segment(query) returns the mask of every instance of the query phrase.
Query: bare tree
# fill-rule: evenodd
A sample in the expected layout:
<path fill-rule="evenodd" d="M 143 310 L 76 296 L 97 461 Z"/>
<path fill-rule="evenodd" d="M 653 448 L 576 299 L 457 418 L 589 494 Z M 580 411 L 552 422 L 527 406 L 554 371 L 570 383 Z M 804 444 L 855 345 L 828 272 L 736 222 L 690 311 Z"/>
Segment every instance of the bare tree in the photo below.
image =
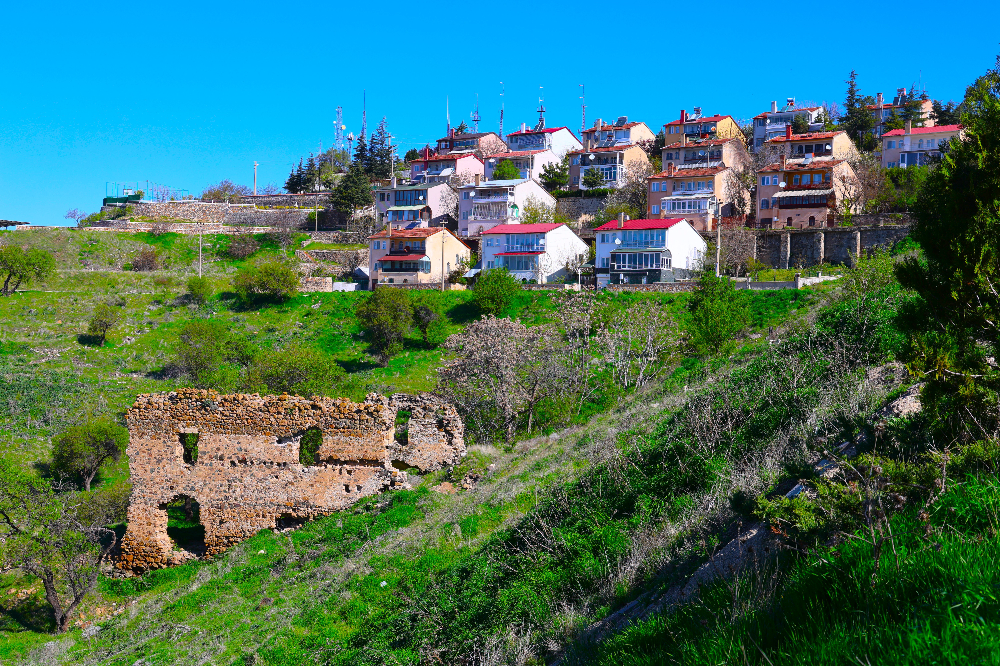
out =
<path fill-rule="evenodd" d="M 78 224 L 83 219 L 87 217 L 87 213 L 77 208 L 74 208 L 67 211 L 63 218 L 67 219 L 72 220 Z"/>
<path fill-rule="evenodd" d="M 746 274 L 751 263 L 755 258 L 758 233 L 753 229 L 736 225 L 725 225 L 720 230 L 721 245 L 720 258 L 720 266 L 738 277 Z"/>
<path fill-rule="evenodd" d="M 280 193 L 282 189 L 273 183 L 269 183 L 258 190 L 258 194 L 267 195 L 275 195 Z"/>
<path fill-rule="evenodd" d="M 726 173 L 726 188 L 732 208 L 733 216 L 749 220 L 756 217 L 756 189 L 759 182 L 760 171 L 777 160 L 776 150 L 770 146 L 761 146 L 757 151 L 748 153 L 749 158 L 730 166 Z M 749 140 L 752 142 L 752 132 Z"/>
<path fill-rule="evenodd" d="M 652 167 L 647 161 L 633 160 L 625 165 L 619 187 L 611 192 L 606 199 L 604 209 L 609 210 L 627 209 L 633 211 L 633 218 L 637 215 L 640 217 L 645 213 L 647 204 L 647 178 L 652 175 Z"/>
<path fill-rule="evenodd" d="M 449 183 L 447 188 L 441 194 L 439 198 L 439 203 L 440 207 L 439 214 L 445 214 L 449 216 L 453 219 L 457 220 L 459 216 L 458 211 L 459 196 L 455 188 Z"/>
<path fill-rule="evenodd" d="M 843 169 L 838 180 L 843 192 L 847 195 L 844 199 L 849 199 L 856 208 L 853 212 L 879 212 L 878 207 L 880 202 L 889 199 L 885 195 L 889 185 L 879 159 L 872 153 L 856 151 L 846 159 L 854 174 Z"/>
<path fill-rule="evenodd" d="M 509 151 L 508 147 L 502 140 L 491 135 L 489 135 L 480 140 L 477 147 L 474 152 L 475 155 L 485 162 L 491 156 Z"/>
<path fill-rule="evenodd" d="M 653 300 L 646 299 L 627 309 L 609 307 L 602 315 L 602 325 L 596 337 L 603 350 L 605 361 L 611 365 L 615 381 L 626 388 L 640 386 L 663 370 L 666 355 L 676 347 L 679 336 L 677 324 L 665 306 Z"/>

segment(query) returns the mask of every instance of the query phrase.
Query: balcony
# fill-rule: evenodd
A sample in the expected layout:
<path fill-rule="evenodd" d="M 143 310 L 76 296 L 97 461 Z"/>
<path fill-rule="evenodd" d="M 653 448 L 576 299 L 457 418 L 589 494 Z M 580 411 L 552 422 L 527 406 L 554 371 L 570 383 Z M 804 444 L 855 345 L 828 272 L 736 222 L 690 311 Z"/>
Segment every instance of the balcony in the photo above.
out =
<path fill-rule="evenodd" d="M 615 247 L 623 249 L 636 248 L 656 248 L 660 249 L 665 248 L 666 244 L 665 238 L 657 240 L 653 239 L 647 239 L 645 240 L 629 240 L 623 241 Z"/>
<path fill-rule="evenodd" d="M 545 247 L 543 243 L 542 245 L 536 244 L 505 244 L 503 252 L 507 253 L 514 252 L 534 252 L 541 253 L 545 252 Z"/>
<path fill-rule="evenodd" d="M 475 203 L 507 202 L 511 199 L 512 195 L 508 194 L 499 194 L 495 195 L 474 195 L 472 200 Z"/>

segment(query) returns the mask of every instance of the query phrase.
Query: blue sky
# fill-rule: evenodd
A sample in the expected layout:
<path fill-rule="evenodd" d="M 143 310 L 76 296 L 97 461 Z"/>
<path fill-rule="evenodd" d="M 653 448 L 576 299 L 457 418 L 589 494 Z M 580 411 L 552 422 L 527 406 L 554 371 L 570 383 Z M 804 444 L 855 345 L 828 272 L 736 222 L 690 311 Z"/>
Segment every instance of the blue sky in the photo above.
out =
<path fill-rule="evenodd" d="M 445 98 L 449 98 L 453 126 L 469 118 L 478 92 L 483 129 L 497 130 L 502 80 L 506 85 L 505 131 L 535 119 L 539 86 L 543 87 L 548 124 L 580 127 L 579 83 L 586 84 L 588 122 L 625 115 L 655 128 L 678 116 L 681 107 L 748 118 L 787 98 L 842 103 L 847 73 L 857 69 L 863 94 L 887 93 L 921 80 L 932 98 L 961 100 L 966 85 L 992 65 L 1000 48 L 994 27 L 1000 17 L 1000 2 L 965 2 L 959 17 L 938 2 L 872 3 L 851 0 L 812 8 L 721 1 L 706 11 L 704 20 L 664 3 L 638 2 L 616 5 L 586 1 L 573 5 L 540 0 L 530 3 L 334 3 L 176 2 L 163 6 L 57 2 L 40 5 L 19 2 L 5 10 L 0 107 L 0 219 L 63 225 L 67 209 L 98 210 L 108 182 L 155 182 L 195 193 L 224 178 L 251 185 L 254 161 L 259 161 L 258 184 L 281 184 L 299 157 L 333 144 L 335 108 L 343 106 L 348 131 L 359 132 L 364 89 L 370 128 L 384 115 L 402 150 L 432 142 L 445 133 Z M 684 13 L 685 30 L 670 13 Z"/>

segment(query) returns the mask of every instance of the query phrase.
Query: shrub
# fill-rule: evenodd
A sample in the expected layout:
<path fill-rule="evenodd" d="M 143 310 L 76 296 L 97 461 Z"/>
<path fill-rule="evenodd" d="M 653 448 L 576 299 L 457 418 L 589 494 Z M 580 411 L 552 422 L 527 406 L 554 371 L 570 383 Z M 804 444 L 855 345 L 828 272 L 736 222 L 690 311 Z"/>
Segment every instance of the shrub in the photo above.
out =
<path fill-rule="evenodd" d="M 226 250 L 226 254 L 234 259 L 241 260 L 249 258 L 259 250 L 260 244 L 251 234 L 239 234 L 232 237 Z"/>
<path fill-rule="evenodd" d="M 247 302 L 263 298 L 277 300 L 283 300 L 293 297 L 297 292 L 299 284 L 299 276 L 289 264 L 276 260 L 270 260 L 240 268 L 233 280 L 233 286 L 240 299 Z"/>
<path fill-rule="evenodd" d="M 58 475 L 82 479 L 85 490 L 89 491 L 93 479 L 102 465 L 109 460 L 117 460 L 125 450 L 129 440 L 128 431 L 122 426 L 107 419 L 100 418 L 71 427 L 53 441 L 52 470 Z"/>
<path fill-rule="evenodd" d="M 205 277 L 193 276 L 187 280 L 186 287 L 193 301 L 200 303 L 204 303 L 212 294 L 211 283 L 209 279 Z"/>
<path fill-rule="evenodd" d="M 504 267 L 482 271 L 474 287 L 474 300 L 481 313 L 497 316 L 501 316 L 508 311 L 515 297 L 520 291 L 520 287 L 516 278 Z"/>
<path fill-rule="evenodd" d="M 91 319 L 88 325 L 87 334 L 97 338 L 100 346 L 104 345 L 108 332 L 120 323 L 122 316 L 119 309 L 106 303 L 99 303 L 95 308 Z"/>
<path fill-rule="evenodd" d="M 255 352 L 247 341 L 230 333 L 226 326 L 220 322 L 201 319 L 188 322 L 180 331 L 177 350 L 177 367 L 190 377 L 197 386 L 223 389 L 234 388 L 236 383 L 233 379 L 241 367 L 249 364 Z"/>
<path fill-rule="evenodd" d="M 402 289 L 387 287 L 379 287 L 355 306 L 355 314 L 359 324 L 363 328 L 370 345 L 370 350 L 381 362 L 385 366 L 391 356 L 397 354 L 402 348 L 402 340 L 409 331 L 412 320 L 411 304 L 408 292 Z"/>
<path fill-rule="evenodd" d="M 2 296 L 8 296 L 16 291 L 22 284 L 26 284 L 33 279 L 44 279 L 53 272 L 55 262 L 53 256 L 46 251 L 35 248 L 22 248 L 18 246 L 9 245 L 0 247 L 0 279 L 2 279 Z"/>
<path fill-rule="evenodd" d="M 745 300 L 728 278 L 720 278 L 707 270 L 702 276 L 690 302 L 692 316 L 689 329 L 691 346 L 698 354 L 706 354 L 730 348 L 734 342 L 734 338 L 749 325 L 750 313 Z"/>
<path fill-rule="evenodd" d="M 141 251 L 131 259 L 130 263 L 132 271 L 140 272 L 144 272 L 157 270 L 160 266 L 160 261 L 159 256 L 156 250 L 152 248 L 148 248 Z"/>
<path fill-rule="evenodd" d="M 295 346 L 284 350 L 275 351 L 269 350 L 261 352 L 257 355 L 248 371 L 247 384 L 253 390 L 277 394 L 286 393 L 308 397 L 316 395 L 330 395 L 335 393 L 337 385 L 346 377 L 346 373 L 329 355 L 310 347 Z"/>

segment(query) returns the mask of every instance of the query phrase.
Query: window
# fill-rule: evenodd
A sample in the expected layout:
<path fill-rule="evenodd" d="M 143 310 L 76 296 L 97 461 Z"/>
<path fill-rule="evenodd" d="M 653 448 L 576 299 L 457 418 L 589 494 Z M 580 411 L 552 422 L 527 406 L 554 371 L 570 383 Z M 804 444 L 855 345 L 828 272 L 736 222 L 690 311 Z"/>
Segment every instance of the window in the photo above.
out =
<path fill-rule="evenodd" d="M 761 200 L 760 207 L 763 210 L 768 209 L 770 208 L 770 204 L 769 199 L 765 198 Z"/>
<path fill-rule="evenodd" d="M 924 147 L 924 143 L 923 139 L 919 139 L 921 140 L 918 140 L 918 148 L 922 148 Z"/>
<path fill-rule="evenodd" d="M 490 269 L 494 268 L 494 262 L 493 260 L 489 260 L 488 262 L 487 260 L 487 268 Z"/>
<path fill-rule="evenodd" d="M 574 176 L 573 179 L 573 184 L 578 184 L 579 182 L 579 178 L 578 176 Z"/>
<path fill-rule="evenodd" d="M 887 148 L 890 149 L 894 149 L 895 147 L 895 143 L 897 143 L 893 140 L 891 140 L 887 142 Z"/>
<path fill-rule="evenodd" d="M 472 194 L 468 191 L 464 191 L 466 192 L 463 192 L 463 199 L 467 200 L 470 199 L 470 194 Z"/>
<path fill-rule="evenodd" d="M 573 157 L 572 160 L 572 165 L 579 165 L 580 163 L 580 158 L 578 157 Z"/>
<path fill-rule="evenodd" d="M 463 211 L 462 214 L 462 219 L 464 220 L 468 220 L 469 218 L 469 211 Z"/>
<path fill-rule="evenodd" d="M 824 175 L 824 182 L 829 183 L 831 179 L 831 172 L 826 172 Z"/>
<path fill-rule="evenodd" d="M 800 175 L 794 175 L 793 178 L 793 185 L 799 185 L 800 183 L 800 179 L 801 179 Z"/>
<path fill-rule="evenodd" d="M 659 205 L 654 205 L 656 204 L 652 205 L 652 214 L 659 214 Z"/>
<path fill-rule="evenodd" d="M 762 176 L 761 179 L 761 185 L 770 185 L 770 177 L 768 176 Z"/>
<path fill-rule="evenodd" d="M 492 247 L 493 243 L 493 239 L 491 237 L 487 237 L 486 240 L 486 247 Z"/>
<path fill-rule="evenodd" d="M 603 257 L 601 260 L 601 267 L 604 268 L 609 268 L 609 257 Z"/>
<path fill-rule="evenodd" d="M 601 243 L 608 243 L 609 241 L 609 236 L 607 233 L 603 233 L 602 235 L 601 233 Z"/>

